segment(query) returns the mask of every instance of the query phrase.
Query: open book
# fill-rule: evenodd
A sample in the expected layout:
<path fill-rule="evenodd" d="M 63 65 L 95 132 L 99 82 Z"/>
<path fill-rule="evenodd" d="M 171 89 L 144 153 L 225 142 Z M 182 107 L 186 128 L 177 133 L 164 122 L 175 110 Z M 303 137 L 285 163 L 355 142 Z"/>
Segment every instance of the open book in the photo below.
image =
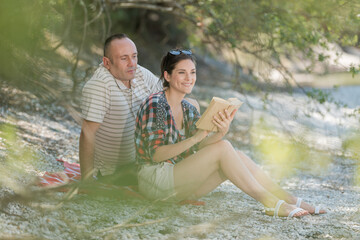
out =
<path fill-rule="evenodd" d="M 217 97 L 213 97 L 208 107 L 202 115 L 200 119 L 196 122 L 196 126 L 198 129 L 202 129 L 204 130 L 217 132 L 218 130 L 216 126 L 214 125 L 212 121 L 214 116 L 217 115 L 219 117 L 219 112 L 223 112 L 226 108 L 228 110 L 229 114 L 231 114 L 233 110 L 240 108 L 240 106 L 244 103 L 242 102 L 236 98 L 230 98 L 227 100 Z"/>

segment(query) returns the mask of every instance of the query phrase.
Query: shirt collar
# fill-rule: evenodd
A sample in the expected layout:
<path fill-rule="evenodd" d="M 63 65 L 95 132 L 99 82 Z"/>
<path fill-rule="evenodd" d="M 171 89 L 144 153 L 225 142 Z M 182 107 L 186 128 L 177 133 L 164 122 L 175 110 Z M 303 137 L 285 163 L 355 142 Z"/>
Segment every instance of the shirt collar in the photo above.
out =
<path fill-rule="evenodd" d="M 165 91 L 166 90 L 162 90 L 160 93 L 162 94 L 160 95 L 164 100 L 165 101 L 168 108 L 170 108 L 170 106 L 166 98 Z M 186 109 L 185 104 L 186 106 L 187 102 L 184 98 L 181 102 L 183 111 L 185 113 Z M 185 114 L 184 115 L 185 118 Z"/>
<path fill-rule="evenodd" d="M 121 90 L 128 90 L 130 89 L 126 87 L 123 82 L 119 80 L 114 77 L 113 77 L 116 82 Z M 131 82 L 131 88 L 133 88 L 134 84 L 133 85 L 133 80 L 129 81 Z"/>

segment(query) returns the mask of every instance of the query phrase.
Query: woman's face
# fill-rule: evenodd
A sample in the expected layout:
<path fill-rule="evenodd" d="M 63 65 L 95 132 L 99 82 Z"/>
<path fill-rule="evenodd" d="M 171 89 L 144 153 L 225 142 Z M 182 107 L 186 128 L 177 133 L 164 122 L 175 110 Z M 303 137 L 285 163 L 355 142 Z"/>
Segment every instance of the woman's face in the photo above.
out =
<path fill-rule="evenodd" d="M 172 74 L 168 74 L 165 70 L 164 75 L 165 79 L 169 82 L 169 87 L 172 91 L 176 91 L 185 94 L 190 94 L 194 85 L 195 85 L 196 79 L 196 69 L 195 65 L 193 61 L 189 59 L 185 59 L 178 62 L 172 72 Z"/>

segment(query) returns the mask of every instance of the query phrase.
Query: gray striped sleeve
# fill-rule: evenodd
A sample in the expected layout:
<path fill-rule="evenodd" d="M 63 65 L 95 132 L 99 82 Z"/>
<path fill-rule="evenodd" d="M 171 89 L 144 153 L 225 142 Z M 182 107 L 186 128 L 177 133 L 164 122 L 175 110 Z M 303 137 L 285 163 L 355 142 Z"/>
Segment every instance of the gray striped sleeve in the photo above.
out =
<path fill-rule="evenodd" d="M 103 81 L 96 78 L 91 78 L 85 85 L 82 91 L 82 104 L 81 102 L 82 116 L 83 118 L 89 121 L 93 121 L 95 122 L 102 123 L 105 115 L 110 105 L 110 90 L 107 89 L 105 84 Z"/>
<path fill-rule="evenodd" d="M 143 74 L 144 83 L 148 86 L 151 92 L 152 93 L 156 93 L 162 90 L 163 89 L 161 80 L 150 71 L 147 69 L 143 67 L 139 66 L 139 67 Z"/>

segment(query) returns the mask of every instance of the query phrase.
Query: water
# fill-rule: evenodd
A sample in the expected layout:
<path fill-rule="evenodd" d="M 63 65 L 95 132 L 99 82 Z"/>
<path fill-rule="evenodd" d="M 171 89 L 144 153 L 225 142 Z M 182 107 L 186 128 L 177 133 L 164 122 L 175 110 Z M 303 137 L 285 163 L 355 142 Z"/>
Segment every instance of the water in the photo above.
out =
<path fill-rule="evenodd" d="M 360 85 L 356 85 L 352 86 L 343 86 L 336 88 L 338 89 L 334 89 L 328 90 L 332 93 L 332 97 L 337 101 L 345 104 L 350 108 L 359 108 L 360 106 Z"/>

